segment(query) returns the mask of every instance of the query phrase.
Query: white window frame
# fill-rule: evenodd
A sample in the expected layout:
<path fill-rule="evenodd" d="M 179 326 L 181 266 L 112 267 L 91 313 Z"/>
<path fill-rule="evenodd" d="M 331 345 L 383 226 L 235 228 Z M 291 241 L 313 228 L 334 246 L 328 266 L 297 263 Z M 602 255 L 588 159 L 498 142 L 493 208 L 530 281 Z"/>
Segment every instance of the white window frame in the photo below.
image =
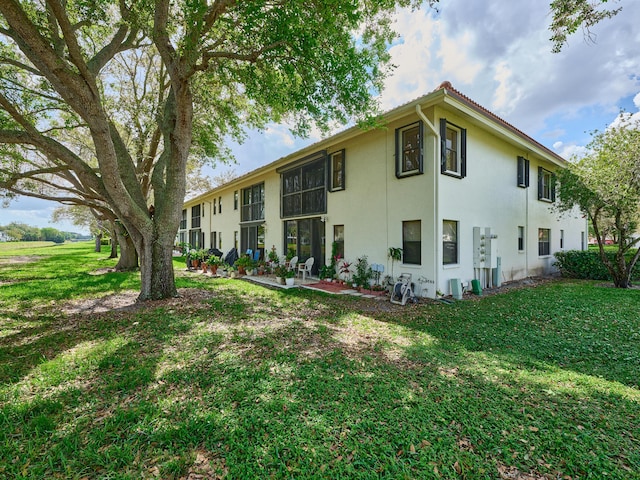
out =
<path fill-rule="evenodd" d="M 459 221 L 454 220 L 444 219 L 442 222 L 442 243 L 443 253 L 442 262 L 443 266 L 449 266 L 458 265 L 460 260 L 459 258 L 460 252 L 460 242 Z M 455 243 L 455 261 L 451 261 L 449 262 L 445 261 L 445 243 Z M 455 225 L 455 241 L 451 241 L 451 239 L 445 238 L 445 223 L 450 223 Z"/>
<path fill-rule="evenodd" d="M 539 166 L 538 173 L 539 176 L 538 181 L 538 200 L 548 202 L 555 202 L 555 189 L 553 177 L 553 173 L 550 171 Z"/>
<path fill-rule="evenodd" d="M 538 257 L 547 257 L 551 255 L 551 228 L 538 228 Z M 546 241 L 543 241 L 544 232 L 547 232 L 548 237 Z M 546 245 L 546 249 L 542 246 Z M 545 252 L 542 250 L 548 250 Z"/>
<path fill-rule="evenodd" d="M 345 149 L 343 149 L 329 154 L 330 164 L 330 191 L 338 191 L 345 190 L 346 163 L 345 162 L 346 159 L 345 154 Z M 335 164 L 339 157 L 341 157 L 341 167 L 336 173 Z M 336 176 L 337 172 L 340 182 L 334 182 Z"/>

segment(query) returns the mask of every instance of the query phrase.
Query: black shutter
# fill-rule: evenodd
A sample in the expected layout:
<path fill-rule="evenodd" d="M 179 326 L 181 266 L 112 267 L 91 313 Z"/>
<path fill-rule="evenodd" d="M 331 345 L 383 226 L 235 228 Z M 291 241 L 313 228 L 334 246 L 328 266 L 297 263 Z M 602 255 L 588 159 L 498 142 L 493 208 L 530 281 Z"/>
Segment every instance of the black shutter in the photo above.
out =
<path fill-rule="evenodd" d="M 466 133 L 466 129 L 461 129 L 460 134 L 461 134 L 460 153 L 460 159 L 461 163 L 460 168 L 461 176 L 462 178 L 466 177 L 467 173 L 466 154 L 466 140 L 467 138 Z"/>
<path fill-rule="evenodd" d="M 525 186 L 525 180 L 524 176 L 525 176 L 524 166 L 525 160 L 523 157 L 519 156 L 517 158 L 517 184 L 520 188 Z"/>
<path fill-rule="evenodd" d="M 396 153 L 395 151 L 396 178 L 400 178 L 402 173 L 401 164 L 402 152 L 402 148 L 400 142 L 400 129 L 395 129 L 395 147 Z"/>
<path fill-rule="evenodd" d="M 440 118 L 440 132 L 441 154 L 441 173 L 444 173 L 446 170 L 446 130 L 447 122 L 445 118 Z"/>
<path fill-rule="evenodd" d="M 530 186 L 529 174 L 530 164 L 529 160 L 521 156 L 517 156 L 517 184 L 519 187 L 526 188 Z"/>
<path fill-rule="evenodd" d="M 551 199 L 554 203 L 556 199 L 556 178 L 555 174 L 552 174 L 551 177 L 551 187 L 550 185 Z"/>
<path fill-rule="evenodd" d="M 543 190 L 543 169 L 542 167 L 538 167 L 538 200 L 542 200 Z"/>

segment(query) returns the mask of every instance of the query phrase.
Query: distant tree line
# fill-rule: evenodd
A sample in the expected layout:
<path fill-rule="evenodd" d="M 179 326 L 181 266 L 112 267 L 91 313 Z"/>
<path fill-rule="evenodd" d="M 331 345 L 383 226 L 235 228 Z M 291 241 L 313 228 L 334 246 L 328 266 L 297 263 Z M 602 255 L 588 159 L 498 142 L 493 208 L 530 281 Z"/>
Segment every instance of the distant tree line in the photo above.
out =
<path fill-rule="evenodd" d="M 67 232 L 63 232 L 51 227 L 39 228 L 16 222 L 13 222 L 5 226 L 0 226 L 0 230 L 4 235 L 6 241 L 51 241 L 57 243 L 63 243 L 67 240 L 76 240 L 86 238 L 86 236 L 78 233 Z"/>

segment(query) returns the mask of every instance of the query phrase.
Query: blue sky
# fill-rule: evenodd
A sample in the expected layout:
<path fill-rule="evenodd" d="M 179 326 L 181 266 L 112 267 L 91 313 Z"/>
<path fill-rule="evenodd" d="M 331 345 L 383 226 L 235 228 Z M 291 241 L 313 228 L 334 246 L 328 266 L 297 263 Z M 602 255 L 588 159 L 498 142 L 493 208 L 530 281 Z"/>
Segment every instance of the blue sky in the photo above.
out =
<path fill-rule="evenodd" d="M 396 13 L 396 30 L 402 35 L 390 49 L 395 69 L 380 97 L 381 109 L 387 110 L 428 93 L 447 79 L 455 88 L 566 158 L 582 153 L 592 130 L 605 128 L 613 122 L 621 109 L 640 115 L 640 29 L 636 27 L 640 14 L 640 2 L 633 0 L 619 0 L 622 13 L 591 28 L 592 41 L 586 41 L 582 30 L 573 35 L 561 53 L 551 54 L 549 1 L 511 0 L 441 0 L 438 14 L 426 7 L 418 11 L 402 10 Z M 250 132 L 244 145 L 232 145 L 237 163 L 206 170 L 211 175 L 232 169 L 240 175 L 321 139 L 317 134 L 306 140 L 293 138 L 286 125 L 271 125 L 263 132 Z M 0 209 L 0 224 L 19 221 L 38 226 L 50 226 L 50 212 L 56 205 L 28 199 L 12 203 L 9 209 Z M 77 227 L 66 224 L 55 224 L 61 230 L 79 231 Z"/>

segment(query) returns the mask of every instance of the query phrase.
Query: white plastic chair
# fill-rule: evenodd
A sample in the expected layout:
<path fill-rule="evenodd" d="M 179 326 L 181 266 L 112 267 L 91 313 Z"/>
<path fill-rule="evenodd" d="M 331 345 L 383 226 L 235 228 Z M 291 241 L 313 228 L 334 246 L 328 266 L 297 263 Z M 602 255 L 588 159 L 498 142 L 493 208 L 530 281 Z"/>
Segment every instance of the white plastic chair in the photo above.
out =
<path fill-rule="evenodd" d="M 302 279 L 305 280 L 306 276 L 307 272 L 310 276 L 311 274 L 311 270 L 313 266 L 315 260 L 314 257 L 309 257 L 304 263 L 300 263 L 298 266 L 298 273 L 302 272 Z"/>
<path fill-rule="evenodd" d="M 298 256 L 295 256 L 291 258 L 289 262 L 289 269 L 295 272 L 296 270 L 297 265 L 298 261 Z"/>

